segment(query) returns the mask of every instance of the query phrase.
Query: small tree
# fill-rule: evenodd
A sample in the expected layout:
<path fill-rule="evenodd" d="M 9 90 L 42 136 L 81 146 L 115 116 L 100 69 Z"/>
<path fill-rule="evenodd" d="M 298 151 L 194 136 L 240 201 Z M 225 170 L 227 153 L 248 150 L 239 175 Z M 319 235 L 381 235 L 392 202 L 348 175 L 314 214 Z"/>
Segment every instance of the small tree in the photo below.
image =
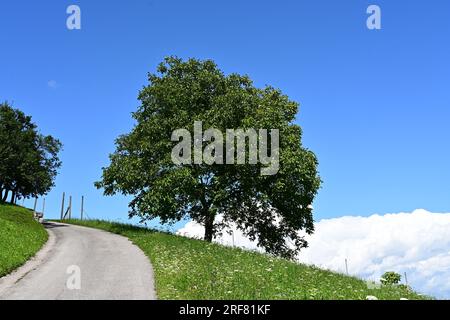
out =
<path fill-rule="evenodd" d="M 396 285 L 400 283 L 402 276 L 399 274 L 395 272 L 391 271 L 389 272 L 385 272 L 380 280 L 383 285 Z"/>
<path fill-rule="evenodd" d="M 105 196 L 120 193 L 133 196 L 130 206 L 130 217 L 137 216 L 144 220 L 159 218 L 162 223 L 169 223 L 188 218 L 202 224 L 205 228 L 204 240 L 209 241 L 224 227 L 234 222 L 252 240 L 256 240 L 269 253 L 291 258 L 303 247 L 308 246 L 305 240 L 299 233 L 300 229 L 310 234 L 314 229 L 311 205 L 321 182 L 317 170 L 317 159 L 313 153 L 301 145 L 301 128 L 293 123 L 299 106 L 278 90 L 268 87 L 262 89 L 256 88 L 248 77 L 235 74 L 226 76 L 211 60 L 203 61 L 192 59 L 185 61 L 171 56 L 159 65 L 157 74 L 149 74 L 149 84 L 139 94 L 141 105 L 133 115 L 137 123 L 130 133 L 119 137 L 116 141 L 116 150 L 110 157 L 110 166 L 103 169 L 103 179 L 95 184 L 99 188 L 104 188 Z M 263 163 L 250 164 L 247 154 L 245 163 L 234 165 L 214 163 L 174 163 L 171 156 L 175 143 L 170 139 L 174 130 L 185 129 L 191 132 L 195 121 L 202 121 L 205 129 L 213 128 L 225 133 L 229 129 L 278 129 L 280 142 L 279 153 L 280 164 L 277 174 L 264 176 L 259 173 L 265 168 Z M 213 158 L 224 160 L 215 148 Z M 220 214 L 222 218 L 220 224 L 215 218 Z M 246 138 L 245 143 L 248 150 L 250 142 Z M 189 150 L 188 160 L 192 160 Z"/>
<path fill-rule="evenodd" d="M 0 109 L 0 201 L 6 202 L 9 194 L 11 197 L 9 202 L 14 203 L 17 198 L 24 198 L 35 197 L 46 194 L 54 185 L 54 180 L 58 170 L 61 165 L 58 155 L 63 145 L 56 139 L 51 136 L 45 136 L 40 134 L 37 130 L 37 126 L 32 122 L 31 117 L 27 116 L 21 111 L 13 108 L 7 103 L 1 103 Z"/>

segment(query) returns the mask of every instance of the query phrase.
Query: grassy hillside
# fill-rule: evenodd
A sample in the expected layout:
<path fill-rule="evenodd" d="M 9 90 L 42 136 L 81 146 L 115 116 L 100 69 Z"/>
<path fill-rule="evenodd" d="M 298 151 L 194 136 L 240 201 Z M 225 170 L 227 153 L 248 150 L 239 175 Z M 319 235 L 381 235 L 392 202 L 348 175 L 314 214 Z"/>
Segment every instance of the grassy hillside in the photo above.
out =
<path fill-rule="evenodd" d="M 313 299 L 365 299 L 369 295 L 375 296 L 379 299 L 424 299 L 424 297 L 400 287 L 383 287 L 379 289 L 368 289 L 367 284 L 359 279 L 331 272 L 252 252 L 207 243 L 200 241 L 121 224 L 101 221 L 85 221 L 71 220 L 70 223 L 97 228 L 126 236 L 142 249 L 149 257 L 153 265 L 155 274 L 158 299 Z"/>
<path fill-rule="evenodd" d="M 23 264 L 39 250 L 47 240 L 48 234 L 40 223 L 34 221 L 32 211 L 21 207 L 0 204 L 0 277 L 4 276 Z"/>

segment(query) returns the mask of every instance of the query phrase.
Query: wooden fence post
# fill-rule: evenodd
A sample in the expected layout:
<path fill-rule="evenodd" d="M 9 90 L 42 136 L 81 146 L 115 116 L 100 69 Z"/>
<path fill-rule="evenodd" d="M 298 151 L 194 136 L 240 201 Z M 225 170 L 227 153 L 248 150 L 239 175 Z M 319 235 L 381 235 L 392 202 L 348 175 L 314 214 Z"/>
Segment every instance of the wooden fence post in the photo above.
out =
<path fill-rule="evenodd" d="M 81 203 L 81 220 L 83 220 L 84 206 L 84 196 L 82 196 Z"/>
<path fill-rule="evenodd" d="M 69 221 L 72 217 L 72 196 L 69 196 Z"/>
<path fill-rule="evenodd" d="M 62 202 L 61 209 L 61 222 L 64 218 L 64 212 L 65 196 L 65 192 L 63 192 Z"/>
<path fill-rule="evenodd" d="M 349 260 L 345 259 L 345 264 L 346 272 L 347 276 L 349 274 L 348 269 L 348 261 Z"/>

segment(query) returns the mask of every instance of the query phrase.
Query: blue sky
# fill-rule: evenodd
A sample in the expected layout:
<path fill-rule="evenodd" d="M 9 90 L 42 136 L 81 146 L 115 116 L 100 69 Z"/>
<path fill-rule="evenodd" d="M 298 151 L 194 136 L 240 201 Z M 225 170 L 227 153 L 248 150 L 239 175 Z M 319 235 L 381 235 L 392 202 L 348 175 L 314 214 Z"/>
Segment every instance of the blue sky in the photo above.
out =
<path fill-rule="evenodd" d="M 422 208 L 435 212 L 448 212 L 450 208 L 449 188 L 450 134 L 447 128 L 450 117 L 450 42 L 450 3 L 446 1 L 358 1 L 263 1 L 259 0 L 195 1 L 140 0 L 122 1 L 29 1 L 17 0 L 0 3 L 0 71 L 0 100 L 7 100 L 33 117 L 43 133 L 55 135 L 64 142 L 63 164 L 56 186 L 47 198 L 47 217 L 58 217 L 62 191 L 74 196 L 74 213 L 78 214 L 81 195 L 86 196 L 86 210 L 89 217 L 127 220 L 128 199 L 120 196 L 104 197 L 92 184 L 101 177 L 101 167 L 108 165 L 108 154 L 114 150 L 114 139 L 120 134 L 128 132 L 133 124 L 130 113 L 136 110 L 138 90 L 147 83 L 146 77 L 166 55 L 214 59 L 224 71 L 248 74 L 259 87 L 268 84 L 279 88 L 302 105 L 297 121 L 304 128 L 304 144 L 318 155 L 323 185 L 315 204 L 315 220 L 346 215 L 366 216 L 376 213 L 401 212 Z M 366 28 L 366 9 L 371 4 L 380 5 L 382 12 L 382 30 L 372 32 Z M 66 27 L 66 8 L 72 4 L 80 5 L 82 13 L 82 30 L 69 31 Z"/>

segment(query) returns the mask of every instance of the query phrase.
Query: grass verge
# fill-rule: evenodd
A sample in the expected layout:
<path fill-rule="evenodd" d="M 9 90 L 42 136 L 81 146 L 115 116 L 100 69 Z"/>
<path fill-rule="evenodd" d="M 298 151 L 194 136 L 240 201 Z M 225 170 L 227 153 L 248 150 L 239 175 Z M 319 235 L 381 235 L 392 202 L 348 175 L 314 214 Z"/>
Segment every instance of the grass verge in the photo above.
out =
<path fill-rule="evenodd" d="M 334 300 L 339 299 L 353 300 L 364 299 L 370 295 L 375 296 L 379 299 L 396 300 L 401 298 L 414 299 L 428 299 L 412 291 L 401 287 L 386 286 L 369 289 L 366 282 L 360 279 L 332 272 L 253 252 L 211 244 L 201 241 L 124 224 L 101 221 L 89 221 L 69 220 L 68 223 L 101 229 L 127 237 L 143 250 L 150 259 L 154 269 L 157 293 L 159 299 L 197 299 L 201 300 L 222 299 L 242 300 L 259 299 L 287 299 L 291 300 L 316 299 Z"/>
<path fill-rule="evenodd" d="M 30 210 L 16 206 L 0 204 L 0 277 L 4 276 L 25 263 L 29 259 L 34 256 L 39 249 L 44 245 L 48 238 L 48 234 L 40 223 L 36 222 L 33 218 L 33 214 Z"/>

